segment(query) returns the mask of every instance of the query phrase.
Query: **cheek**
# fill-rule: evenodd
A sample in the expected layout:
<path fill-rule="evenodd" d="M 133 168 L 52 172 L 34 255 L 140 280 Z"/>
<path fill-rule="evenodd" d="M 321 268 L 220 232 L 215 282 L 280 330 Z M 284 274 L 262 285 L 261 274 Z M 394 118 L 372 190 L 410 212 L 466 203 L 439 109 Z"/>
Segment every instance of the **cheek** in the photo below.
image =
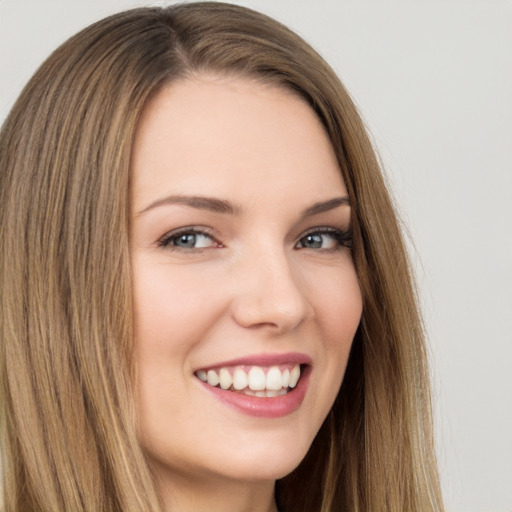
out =
<path fill-rule="evenodd" d="M 342 382 L 355 334 L 359 325 L 362 313 L 362 296 L 355 270 L 351 262 L 344 267 L 343 271 L 332 273 L 329 278 L 316 282 L 324 286 L 315 287 L 315 293 L 311 300 L 315 302 L 316 326 L 320 331 L 320 337 L 322 345 L 318 359 L 320 370 L 318 377 L 324 392 L 325 401 L 321 404 L 324 414 L 328 411 L 332 405 Z"/>
<path fill-rule="evenodd" d="M 335 271 L 331 270 L 323 273 L 317 272 L 310 282 L 309 291 L 310 301 L 314 306 L 317 325 L 322 329 L 322 337 L 327 348 L 333 351 L 338 351 L 343 354 L 349 349 L 362 315 L 362 297 L 356 273 L 352 261 L 347 258 L 341 267 Z"/>
<path fill-rule="evenodd" d="M 150 454 L 157 458 L 166 451 L 172 455 L 176 447 L 169 441 L 172 419 L 183 414 L 191 415 L 191 403 L 187 399 L 191 390 L 191 353 L 207 336 L 212 327 L 225 310 L 219 290 L 214 297 L 217 287 L 212 287 L 209 278 L 205 278 L 205 272 L 188 270 L 182 266 L 169 264 L 165 261 L 157 261 L 149 256 L 135 254 L 132 260 L 135 331 L 135 351 L 134 355 L 137 385 L 136 401 L 140 420 L 141 441 Z"/>
<path fill-rule="evenodd" d="M 215 288 L 209 285 L 202 272 L 189 272 L 180 266 L 146 260 L 142 256 L 134 260 L 134 292 L 135 336 L 138 346 L 148 349 L 177 353 L 186 351 L 204 335 L 222 307 L 219 300 L 214 295 Z"/>

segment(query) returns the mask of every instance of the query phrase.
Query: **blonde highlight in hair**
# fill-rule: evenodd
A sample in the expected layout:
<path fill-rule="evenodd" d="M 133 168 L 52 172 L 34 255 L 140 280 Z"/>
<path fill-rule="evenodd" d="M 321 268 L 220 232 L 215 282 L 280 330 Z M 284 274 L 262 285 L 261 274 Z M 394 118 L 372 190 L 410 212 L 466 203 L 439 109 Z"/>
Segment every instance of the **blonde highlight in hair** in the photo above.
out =
<path fill-rule="evenodd" d="M 138 441 L 136 412 L 133 403 L 132 348 L 133 344 L 130 254 L 130 159 L 135 129 L 144 106 L 162 85 L 184 77 L 207 73 L 247 76 L 292 90 L 303 97 L 322 120 L 336 154 L 353 205 L 354 257 L 363 296 L 363 314 L 340 393 L 305 459 L 294 472 L 277 483 L 277 499 L 281 511 L 442 511 L 433 445 L 429 389 L 424 340 L 409 264 L 396 217 L 376 156 L 355 106 L 330 67 L 296 35 L 272 19 L 245 8 L 212 2 L 130 10 L 98 22 L 67 41 L 43 64 L 18 99 L 0 133 L 0 181 L 1 433 L 5 511 L 158 511 L 161 507 L 154 479 Z"/>

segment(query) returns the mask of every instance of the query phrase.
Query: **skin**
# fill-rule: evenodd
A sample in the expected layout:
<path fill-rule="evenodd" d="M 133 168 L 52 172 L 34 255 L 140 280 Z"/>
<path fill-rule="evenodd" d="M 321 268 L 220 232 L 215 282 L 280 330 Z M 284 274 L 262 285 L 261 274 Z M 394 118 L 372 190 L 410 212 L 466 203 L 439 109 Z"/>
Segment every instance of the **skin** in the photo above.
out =
<path fill-rule="evenodd" d="M 247 79 L 223 77 L 197 76 L 165 86 L 147 105 L 137 130 L 132 162 L 133 184 L 132 248 L 136 329 L 136 398 L 142 444 L 153 467 L 166 509 L 181 511 L 275 511 L 274 482 L 292 471 L 302 460 L 333 403 L 342 381 L 352 341 L 361 316 L 362 301 L 350 249 L 339 243 L 332 233 L 316 235 L 317 246 L 311 248 L 305 236 L 311 229 L 327 227 L 345 232 L 350 228 L 350 206 L 338 204 L 321 213 L 303 216 L 303 212 L 317 203 L 348 196 L 335 156 L 319 119 L 303 100 L 286 90 Z M 195 370 L 238 357 L 296 352 L 311 356 L 312 368 L 307 392 L 300 408 L 279 419 L 250 416 L 216 399 L 194 374 Z M 201 206 L 171 202 L 169 196 L 201 196 L 228 201 L 234 212 L 217 212 Z M 206 231 L 192 248 L 183 248 L 171 235 L 184 226 Z"/>

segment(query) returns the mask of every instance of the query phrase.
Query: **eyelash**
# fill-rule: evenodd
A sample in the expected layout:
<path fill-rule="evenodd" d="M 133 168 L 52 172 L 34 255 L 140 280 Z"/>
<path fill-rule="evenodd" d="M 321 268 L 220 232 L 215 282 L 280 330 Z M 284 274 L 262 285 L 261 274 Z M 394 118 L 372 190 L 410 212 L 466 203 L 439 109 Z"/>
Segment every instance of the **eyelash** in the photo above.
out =
<path fill-rule="evenodd" d="M 173 243 L 185 235 L 191 235 L 208 237 L 212 242 L 212 247 L 220 248 L 224 246 L 207 230 L 195 227 L 185 227 L 166 234 L 160 239 L 157 242 L 158 247 L 164 248 L 170 250 L 174 250 L 188 252 L 198 252 L 205 248 L 190 247 L 192 248 L 180 247 Z M 295 246 L 296 249 L 309 249 L 306 247 L 297 247 L 298 244 L 309 236 L 320 235 L 327 235 L 335 239 L 338 245 L 334 248 L 308 248 L 314 250 L 319 250 L 327 252 L 335 252 L 345 248 L 352 248 L 352 234 L 350 229 L 345 231 L 330 227 L 317 227 L 308 231 L 301 236 Z"/>
<path fill-rule="evenodd" d="M 169 250 L 177 250 L 189 252 L 200 251 L 202 248 L 189 248 L 176 246 L 172 244 L 181 237 L 187 235 L 204 236 L 210 238 L 214 247 L 222 247 L 221 243 L 217 241 L 209 231 L 205 229 L 194 227 L 184 227 L 166 234 L 160 239 L 157 242 L 158 247 L 165 248 Z"/>
<path fill-rule="evenodd" d="M 317 227 L 308 231 L 301 236 L 297 244 L 304 240 L 306 237 L 314 235 L 327 235 L 335 239 L 338 244 L 336 247 L 328 249 L 326 248 L 317 248 L 311 250 L 320 250 L 328 252 L 335 252 L 340 250 L 344 248 L 352 248 L 352 235 L 351 230 L 342 230 L 330 227 Z M 307 249 L 305 246 L 303 249 Z"/>

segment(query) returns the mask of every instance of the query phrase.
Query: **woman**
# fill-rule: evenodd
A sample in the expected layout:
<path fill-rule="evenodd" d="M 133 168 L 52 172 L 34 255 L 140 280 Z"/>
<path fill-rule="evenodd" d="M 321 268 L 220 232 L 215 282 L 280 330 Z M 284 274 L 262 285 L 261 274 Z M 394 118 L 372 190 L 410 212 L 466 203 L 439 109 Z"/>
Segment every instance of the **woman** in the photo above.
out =
<path fill-rule="evenodd" d="M 27 85 L 3 127 L 0 140 L 1 157 L 2 452 L 5 510 L 142 511 L 170 510 L 369 511 L 442 511 L 433 447 L 425 347 L 408 265 L 396 218 L 370 142 L 352 102 L 331 69 L 302 40 L 275 21 L 245 8 L 217 3 L 194 3 L 161 9 L 151 8 L 125 12 L 91 25 L 55 51 Z"/>

